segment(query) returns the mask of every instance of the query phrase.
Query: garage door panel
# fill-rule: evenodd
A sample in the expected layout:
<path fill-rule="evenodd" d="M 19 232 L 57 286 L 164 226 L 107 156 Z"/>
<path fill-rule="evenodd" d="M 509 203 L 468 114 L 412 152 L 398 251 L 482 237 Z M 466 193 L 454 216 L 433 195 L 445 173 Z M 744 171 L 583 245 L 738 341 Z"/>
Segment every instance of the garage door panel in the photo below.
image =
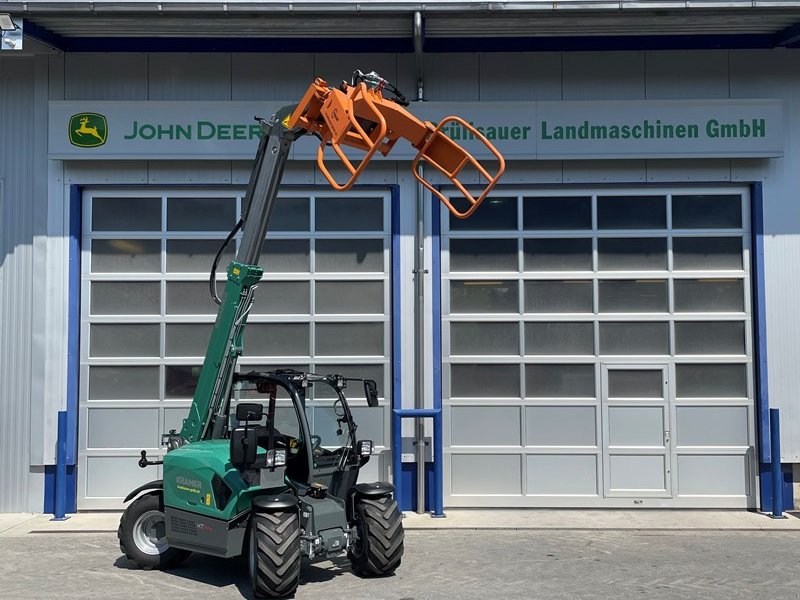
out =
<path fill-rule="evenodd" d="M 242 212 L 243 188 L 170 188 L 162 193 L 153 186 L 147 194 L 125 189 L 84 190 L 84 225 L 82 275 L 82 318 L 81 365 L 85 375 L 81 380 L 80 482 L 79 508 L 119 508 L 119 500 L 139 483 L 158 477 L 156 468 L 146 474 L 137 466 L 138 450 L 160 448 L 160 435 L 172 429 L 180 430 L 193 396 L 218 307 L 210 298 L 207 275 L 220 245 Z M 389 286 L 391 213 L 390 193 L 382 191 L 354 191 L 343 197 L 327 189 L 301 191 L 298 187 L 279 198 L 260 262 L 265 271 L 249 318 L 240 370 L 295 367 L 318 372 L 339 372 L 346 376 L 376 379 L 384 408 L 367 409 L 362 387 L 355 385 L 349 390 L 365 434 L 379 445 L 387 445 L 390 393 L 390 350 Z M 225 247 L 218 269 L 218 294 L 225 293 L 225 269 L 240 242 L 241 232 Z M 331 397 L 319 395 L 329 410 Z"/>
<path fill-rule="evenodd" d="M 489 407 L 479 407 L 455 406 L 451 409 L 451 446 L 521 446 L 520 408 L 503 406 Z"/>
<path fill-rule="evenodd" d="M 596 455 L 568 455 L 549 454 L 545 455 L 527 455 L 527 495 L 597 495 L 597 467 L 598 461 Z"/>
<path fill-rule="evenodd" d="M 748 459 L 746 455 L 684 455 L 678 457 L 678 494 L 683 495 L 733 495 L 744 496 L 749 494 Z"/>
<path fill-rule="evenodd" d="M 754 441 L 751 319 L 749 315 L 749 194 L 747 188 L 727 186 L 630 186 L 518 190 L 516 199 L 504 195 L 495 214 L 493 204 L 462 223 L 442 212 L 443 397 L 448 445 L 458 455 L 478 439 L 491 459 L 471 470 L 474 478 L 488 477 L 485 485 L 452 481 L 446 486 L 453 506 L 627 506 L 636 501 L 649 506 L 752 507 L 757 503 L 752 491 Z M 497 495 L 491 489 L 493 473 L 479 473 L 479 468 L 498 469 L 505 457 L 518 436 L 511 416 L 518 408 L 524 420 L 521 439 L 524 449 L 521 482 L 523 496 Z M 702 481 L 702 469 L 721 469 L 720 483 Z M 496 433 L 483 432 L 481 424 L 491 424 Z M 461 475 L 451 468 L 451 479 Z"/>
<path fill-rule="evenodd" d="M 87 411 L 88 428 L 87 449 L 114 448 L 130 448 L 134 449 L 149 448 L 156 448 L 160 446 L 160 432 L 159 412 L 157 408 L 103 408 L 89 407 Z"/>
<path fill-rule="evenodd" d="M 496 495 L 500 494 L 521 495 L 521 471 L 522 457 L 518 455 L 453 454 L 451 458 L 451 488 L 453 494 L 484 494 Z"/>

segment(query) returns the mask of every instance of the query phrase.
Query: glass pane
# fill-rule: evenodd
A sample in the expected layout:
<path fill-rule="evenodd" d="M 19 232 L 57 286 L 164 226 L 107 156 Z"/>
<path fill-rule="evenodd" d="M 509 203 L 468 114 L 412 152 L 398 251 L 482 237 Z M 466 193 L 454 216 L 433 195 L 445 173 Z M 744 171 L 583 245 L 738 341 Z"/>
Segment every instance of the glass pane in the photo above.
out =
<path fill-rule="evenodd" d="M 259 265 L 263 268 L 265 273 L 308 273 L 310 269 L 310 241 L 306 239 L 290 240 L 268 239 L 263 245 Z"/>
<path fill-rule="evenodd" d="M 236 223 L 236 198 L 167 198 L 167 231 L 230 231 Z"/>
<path fill-rule="evenodd" d="M 214 258 L 224 240 L 218 239 L 173 239 L 167 241 L 167 272 L 198 273 L 209 274 Z M 233 240 L 226 248 L 220 259 L 217 273 L 224 274 L 228 264 L 233 260 L 236 245 Z"/>
<path fill-rule="evenodd" d="M 517 230 L 517 199 L 513 197 L 490 197 L 486 199 L 475 213 L 469 219 L 460 219 L 450 214 L 449 226 L 451 231 L 499 230 Z"/>
<path fill-rule="evenodd" d="M 125 239 L 94 239 L 91 243 L 91 265 L 93 273 L 109 272 L 128 273 L 161 272 L 161 240 Z"/>
<path fill-rule="evenodd" d="M 598 206 L 598 229 L 666 229 L 666 196 L 601 196 L 597 198 Z"/>
<path fill-rule="evenodd" d="M 591 197 L 525 197 L 523 201 L 523 215 L 524 229 L 547 230 L 565 230 L 592 229 Z"/>
<path fill-rule="evenodd" d="M 548 323 L 525 323 L 525 355 L 594 355 L 594 327 L 592 323 L 564 323 L 560 322 Z"/>
<path fill-rule="evenodd" d="M 249 323 L 244 337 L 244 356 L 275 356 L 279 357 L 306 356 L 310 355 L 310 336 L 308 323 Z"/>
<path fill-rule="evenodd" d="M 91 315 L 128 315 L 132 314 L 143 315 L 160 314 L 160 282 L 102 282 L 96 281 L 91 283 Z"/>
<path fill-rule="evenodd" d="M 524 290 L 525 296 L 525 312 L 538 313 L 591 313 L 593 309 L 592 302 L 592 281 L 564 280 L 562 281 L 526 281 Z"/>
<path fill-rule="evenodd" d="M 708 354 L 741 355 L 745 353 L 745 331 L 743 322 L 727 322 L 723 321 L 711 322 L 701 321 L 703 322 L 675 322 L 675 331 L 676 354 Z"/>
<path fill-rule="evenodd" d="M 626 370 L 614 369 L 608 371 L 608 398 L 663 398 L 663 374 L 661 370 L 654 370 L 636 369 Z"/>
<path fill-rule="evenodd" d="M 663 280 L 599 280 L 599 312 L 667 312 L 668 308 L 667 281 Z"/>
<path fill-rule="evenodd" d="M 90 325 L 90 357 L 160 357 L 160 326 L 156 324 L 94 324 Z"/>
<path fill-rule="evenodd" d="M 743 281 L 739 279 L 687 280 L 675 279 L 674 284 L 674 300 L 676 312 L 744 312 L 744 294 Z"/>
<path fill-rule="evenodd" d="M 167 281 L 166 286 L 166 311 L 167 315 L 178 314 L 206 315 L 217 313 L 218 307 L 211 298 L 208 281 L 199 282 Z M 225 281 L 217 281 L 217 294 L 224 299 Z"/>
<path fill-rule="evenodd" d="M 94 197 L 92 201 L 92 231 L 162 231 L 162 198 L 100 198 Z"/>
<path fill-rule="evenodd" d="M 556 397 L 595 398 L 595 367 L 591 364 L 530 364 L 525 366 L 526 390 L 526 396 L 534 398 L 541 397 Z"/>
<path fill-rule="evenodd" d="M 317 272 L 384 272 L 384 244 L 382 239 L 352 239 L 348 240 L 318 239 L 316 243 L 315 259 Z"/>
<path fill-rule="evenodd" d="M 390 390 L 384 389 L 384 366 L 377 364 L 338 364 L 318 363 L 315 368 L 316 373 L 325 375 L 332 374 L 341 374 L 346 377 L 372 379 L 377 382 L 379 398 L 389 398 Z M 349 382 L 344 394 L 349 399 L 365 399 L 363 384 L 359 382 Z M 313 388 L 315 398 L 335 398 L 335 393 L 330 386 L 324 385 Z M 358 432 L 361 433 L 361 427 Z"/>
<path fill-rule="evenodd" d="M 519 313 L 518 281 L 491 280 L 491 281 L 471 280 L 469 281 L 450 281 L 451 307 L 451 313 Z"/>
<path fill-rule="evenodd" d="M 315 203 L 316 217 L 316 231 L 383 231 L 384 227 L 383 220 L 383 207 L 384 203 L 382 198 L 351 198 L 337 196 L 331 197 L 317 198 Z"/>
<path fill-rule="evenodd" d="M 450 368 L 451 376 L 451 398 L 520 398 L 519 379 L 519 366 L 504 364 L 452 364 Z"/>
<path fill-rule="evenodd" d="M 211 335 L 212 327 L 212 323 L 204 323 L 200 324 L 165 324 L 165 353 L 167 357 L 201 357 L 205 356 Z"/>
<path fill-rule="evenodd" d="M 192 398 L 194 393 L 201 370 L 201 366 L 183 366 L 167 365 L 165 368 L 165 398 L 170 399 L 181 399 Z"/>
<path fill-rule="evenodd" d="M 746 366 L 742 364 L 685 364 L 676 366 L 677 396 L 681 398 L 699 397 L 703 398 L 716 397 L 732 397 L 743 398 L 747 397 L 747 383 Z"/>
<path fill-rule="evenodd" d="M 742 269 L 742 239 L 737 237 L 701 238 L 694 237 L 689 238 L 674 237 L 673 242 L 673 262 L 675 270 L 724 270 L 728 269 L 737 270 Z"/>
<path fill-rule="evenodd" d="M 384 314 L 384 281 L 365 281 L 361 282 L 349 281 L 317 281 L 315 287 L 316 314 Z"/>
<path fill-rule="evenodd" d="M 592 244 L 591 239 L 566 239 L 527 239 L 523 240 L 524 266 L 525 271 L 592 271 Z"/>
<path fill-rule="evenodd" d="M 451 355 L 519 355 L 519 323 L 453 322 L 451 326 Z"/>
<path fill-rule="evenodd" d="M 598 261 L 599 269 L 607 271 L 632 270 L 667 270 L 667 238 L 600 238 L 598 242 Z"/>
<path fill-rule="evenodd" d="M 511 239 L 450 239 L 450 270 L 454 272 L 461 271 L 518 271 L 518 247 L 517 240 Z"/>
<path fill-rule="evenodd" d="M 600 348 L 600 355 L 636 355 L 640 354 L 655 355 L 669 355 L 669 328 L 668 323 L 626 322 L 601 322 L 599 326 Z"/>
<path fill-rule="evenodd" d="M 674 229 L 736 228 L 742 228 L 742 207 L 740 195 L 674 195 L 672 199 L 672 225 Z"/>
<path fill-rule="evenodd" d="M 310 283 L 306 281 L 262 281 L 255 293 L 255 303 L 251 314 L 310 314 Z"/>
<path fill-rule="evenodd" d="M 267 232 L 290 231 L 309 231 L 310 227 L 310 200 L 307 198 L 277 198 L 270 217 L 270 223 Z"/>
<path fill-rule="evenodd" d="M 316 323 L 315 356 L 384 356 L 384 323 Z"/>
<path fill-rule="evenodd" d="M 159 398 L 159 367 L 155 366 L 90 366 L 89 371 L 89 400 L 118 400 L 141 399 L 155 400 Z"/>

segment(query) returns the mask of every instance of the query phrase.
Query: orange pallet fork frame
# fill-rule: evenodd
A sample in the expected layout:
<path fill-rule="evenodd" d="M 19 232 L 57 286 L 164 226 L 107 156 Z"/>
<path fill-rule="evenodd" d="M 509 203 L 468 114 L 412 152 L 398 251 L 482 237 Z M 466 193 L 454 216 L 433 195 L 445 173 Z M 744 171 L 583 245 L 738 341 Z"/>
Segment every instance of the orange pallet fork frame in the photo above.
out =
<path fill-rule="evenodd" d="M 505 161 L 499 151 L 474 127 L 459 117 L 449 116 L 437 124 L 417 119 L 395 100 L 383 97 L 380 86 L 368 86 L 364 81 L 352 86 L 343 82 L 339 88 L 332 88 L 323 79 L 316 79 L 309 87 L 286 124 L 289 129 L 301 128 L 318 136 L 322 140 L 317 155 L 317 163 L 320 170 L 333 188 L 341 191 L 349 189 L 356 181 L 367 165 L 378 152 L 386 157 L 399 139 L 404 137 L 418 152 L 412 163 L 412 171 L 415 177 L 458 218 L 468 218 L 489 194 L 505 171 Z M 455 121 L 487 148 L 497 162 L 496 168 L 491 171 L 465 149 L 445 134 L 442 127 Z M 420 161 L 430 164 L 457 188 L 467 202 L 467 209 L 461 210 L 430 182 L 421 176 L 417 167 Z M 336 181 L 326 164 L 325 153 L 329 144 L 349 174 L 349 178 L 343 183 Z M 468 188 L 474 184 L 462 182 L 459 177 L 467 166 L 483 180 L 481 192 L 473 195 Z M 357 165 L 346 155 L 343 146 L 355 148 L 363 152 Z"/>

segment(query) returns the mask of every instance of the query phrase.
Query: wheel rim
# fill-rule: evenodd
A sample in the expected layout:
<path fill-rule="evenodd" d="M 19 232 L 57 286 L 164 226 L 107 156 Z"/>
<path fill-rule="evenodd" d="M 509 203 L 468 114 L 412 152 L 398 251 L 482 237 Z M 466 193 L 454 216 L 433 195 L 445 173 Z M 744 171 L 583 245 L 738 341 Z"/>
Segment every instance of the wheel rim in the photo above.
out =
<path fill-rule="evenodd" d="M 356 515 L 355 522 L 358 539 L 353 546 L 353 556 L 360 559 L 365 553 L 367 533 L 365 523 L 363 519 L 360 515 Z"/>
<path fill-rule="evenodd" d="M 166 527 L 164 515 L 160 511 L 152 510 L 146 512 L 139 516 L 134 525 L 133 530 L 133 540 L 137 548 L 142 552 L 149 555 L 159 555 L 164 553 L 169 547 L 166 540 Z"/>

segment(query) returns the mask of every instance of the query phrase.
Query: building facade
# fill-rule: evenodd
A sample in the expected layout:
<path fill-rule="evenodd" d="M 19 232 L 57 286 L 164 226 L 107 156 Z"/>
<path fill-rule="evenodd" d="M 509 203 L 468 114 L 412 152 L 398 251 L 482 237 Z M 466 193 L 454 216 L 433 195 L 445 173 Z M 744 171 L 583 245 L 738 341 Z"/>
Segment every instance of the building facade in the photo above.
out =
<path fill-rule="evenodd" d="M 179 427 L 189 405 L 215 311 L 206 283 L 212 258 L 240 215 L 256 141 L 251 121 L 299 98 L 313 79 L 348 80 L 353 69 L 375 70 L 414 98 L 411 110 L 433 121 L 454 113 L 474 122 L 507 157 L 507 172 L 487 202 L 468 221 L 455 219 L 415 182 L 408 147 L 372 163 L 351 192 L 334 192 L 315 167 L 313 139 L 296 144 L 263 253 L 264 281 L 249 321 L 241 369 L 291 366 L 376 379 L 381 392 L 380 409 L 371 409 L 354 394 L 360 436 L 374 439 L 379 455 L 369 463 L 368 476 L 402 483 L 404 508 L 412 508 L 413 426 L 409 420 L 393 435 L 393 408 L 441 408 L 443 435 L 426 424 L 429 443 L 440 446 L 444 507 L 635 507 L 770 508 L 768 407 L 781 408 L 785 489 L 791 494 L 792 470 L 800 461 L 800 406 L 795 397 L 800 320 L 794 310 L 800 251 L 800 149 L 800 51 L 792 48 L 800 6 L 671 13 L 548 10 L 557 37 L 511 31 L 505 41 L 496 35 L 517 14 L 523 29 L 530 12 L 447 13 L 447 3 L 429 9 L 422 51 L 414 52 L 411 5 L 401 14 L 338 12 L 331 23 L 386 25 L 367 39 L 345 34 L 315 40 L 295 19 L 283 37 L 264 37 L 211 33 L 216 16 L 169 12 L 142 24 L 136 12 L 115 14 L 82 6 L 69 15 L 53 4 L 30 2 L 24 8 L 8 2 L 10 14 L 25 21 L 25 48 L 0 54 L 0 205 L 2 244 L 0 271 L 0 444 L 7 459 L 0 466 L 0 511 L 52 510 L 58 410 L 68 413 L 67 460 L 72 509 L 119 508 L 127 492 L 159 474 L 136 466 L 140 449 L 157 456 L 161 433 Z M 424 329 L 417 345 L 414 284 L 418 217 L 424 228 Z M 479 152 L 466 131 L 450 126 L 448 134 Z M 603 38 L 581 37 L 581 26 L 608 29 Z M 148 34 L 125 38 L 124 28 L 150 27 Z M 735 15 L 741 31 L 722 28 Z M 430 174 L 445 195 L 455 190 Z M 691 23 L 705 24 L 701 35 L 689 33 Z M 194 34 L 175 38 L 178 24 Z"/>

